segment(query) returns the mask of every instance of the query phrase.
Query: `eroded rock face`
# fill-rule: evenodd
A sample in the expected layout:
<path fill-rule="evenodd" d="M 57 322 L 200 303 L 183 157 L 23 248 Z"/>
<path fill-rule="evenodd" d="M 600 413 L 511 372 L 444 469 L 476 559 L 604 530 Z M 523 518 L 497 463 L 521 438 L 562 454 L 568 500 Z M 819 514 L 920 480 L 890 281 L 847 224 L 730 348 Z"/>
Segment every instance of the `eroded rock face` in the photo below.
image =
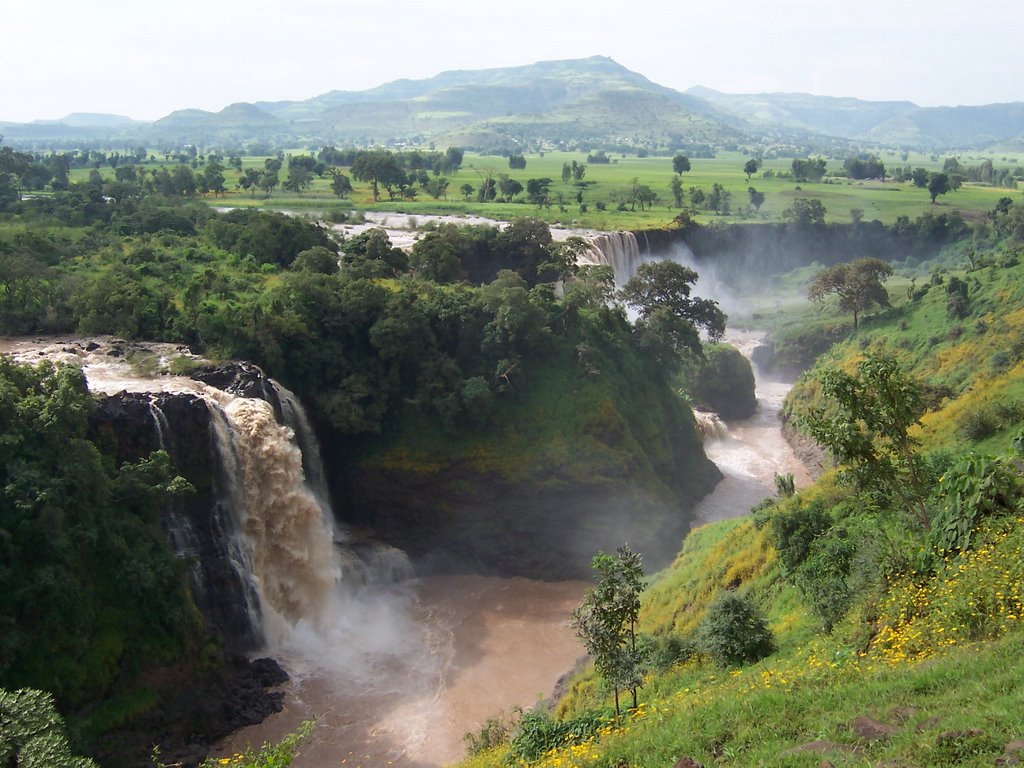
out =
<path fill-rule="evenodd" d="M 597 551 L 613 552 L 625 543 L 643 554 L 645 569 L 652 570 L 667 565 L 678 552 L 691 523 L 691 513 L 674 494 L 660 494 L 632 485 L 627 478 L 608 484 L 577 484 L 552 487 L 539 482 L 517 484 L 457 466 L 420 479 L 412 474 L 363 468 L 350 479 L 349 496 L 358 500 L 357 509 L 373 511 L 365 520 L 355 519 L 353 523 L 371 526 L 381 538 L 406 552 L 422 572 L 516 576 L 554 580 L 591 577 L 590 560 Z M 691 482 L 702 487 L 692 492 L 695 499 L 709 491 L 721 476 L 709 461 Z"/>

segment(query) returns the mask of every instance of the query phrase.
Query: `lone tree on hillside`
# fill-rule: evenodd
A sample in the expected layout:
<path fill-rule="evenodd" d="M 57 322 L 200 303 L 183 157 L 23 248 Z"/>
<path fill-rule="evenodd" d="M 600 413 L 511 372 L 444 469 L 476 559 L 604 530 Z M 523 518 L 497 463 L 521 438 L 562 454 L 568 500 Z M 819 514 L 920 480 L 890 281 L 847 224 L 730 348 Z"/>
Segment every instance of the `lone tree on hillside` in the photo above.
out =
<path fill-rule="evenodd" d="M 854 329 L 858 329 L 859 315 L 876 304 L 882 307 L 890 306 L 888 294 L 882 283 L 894 273 L 890 265 L 876 258 L 866 258 L 847 263 L 837 264 L 818 273 L 814 278 L 808 290 L 808 297 L 811 301 L 820 302 L 830 295 L 839 296 L 839 306 L 842 311 L 852 312 Z"/>
<path fill-rule="evenodd" d="M 614 688 L 616 716 L 620 716 L 619 690 L 632 690 L 633 709 L 637 708 L 637 690 L 643 679 L 642 655 L 637 650 L 636 624 L 640 606 L 640 594 L 644 588 L 641 556 L 631 551 L 627 545 L 619 548 L 614 556 L 600 552 L 592 559 L 592 567 L 597 573 L 597 584 L 586 593 L 582 605 L 572 613 L 572 625 L 594 661 L 595 669 Z"/>
<path fill-rule="evenodd" d="M 621 300 L 638 311 L 640 328 L 667 342 L 676 354 L 691 353 L 699 356 L 703 355 L 698 329 L 704 328 L 713 342 L 719 340 L 725 331 L 726 317 L 715 301 L 691 296 L 692 287 L 699 277 L 695 271 L 675 262 L 664 261 L 642 264 L 638 269 L 636 275 L 627 282 L 620 293 Z"/>

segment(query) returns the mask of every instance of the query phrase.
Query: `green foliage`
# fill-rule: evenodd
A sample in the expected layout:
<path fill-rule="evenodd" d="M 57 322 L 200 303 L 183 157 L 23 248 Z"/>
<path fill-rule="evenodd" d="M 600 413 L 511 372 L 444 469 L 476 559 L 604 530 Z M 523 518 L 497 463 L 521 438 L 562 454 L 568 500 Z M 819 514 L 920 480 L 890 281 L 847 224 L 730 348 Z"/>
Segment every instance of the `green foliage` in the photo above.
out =
<path fill-rule="evenodd" d="M 850 264 L 842 263 L 829 267 L 816 275 L 808 290 L 808 298 L 812 301 L 819 302 L 832 294 L 838 297 L 840 310 L 853 313 L 854 331 L 858 328 L 859 315 L 877 304 L 882 307 L 890 307 L 888 294 L 882 283 L 893 274 L 892 267 L 879 259 L 868 258 L 856 260 Z"/>
<path fill-rule="evenodd" d="M 664 261 L 641 264 L 636 273 L 626 284 L 620 293 L 622 300 L 637 311 L 640 318 L 638 330 L 642 337 L 647 336 L 656 355 L 666 364 L 677 363 L 679 356 L 685 354 L 702 355 L 702 348 L 697 329 L 704 329 L 712 341 L 719 341 L 725 329 L 726 316 L 713 300 L 689 297 L 698 276 L 696 272 L 676 262 Z M 666 350 L 662 355 L 657 350 L 659 344 Z"/>
<path fill-rule="evenodd" d="M 858 543 L 845 526 L 839 525 L 813 540 L 810 544 L 806 559 L 800 565 L 795 574 L 795 582 L 810 604 L 816 615 L 822 620 L 825 632 L 829 632 L 851 605 L 854 597 L 854 589 L 850 582 L 851 572 L 858 549 Z"/>
<path fill-rule="evenodd" d="M 812 502 L 808 504 L 793 504 L 784 509 L 776 509 L 769 518 L 772 542 L 784 567 L 790 574 L 794 573 L 809 556 L 813 542 L 831 526 L 831 518 L 820 502 Z"/>
<path fill-rule="evenodd" d="M 634 709 L 637 704 L 637 689 L 643 678 L 643 659 L 638 650 L 635 628 L 640 605 L 640 594 L 643 590 L 641 561 L 638 554 L 623 545 L 613 557 L 602 552 L 593 557 L 592 566 L 597 573 L 598 584 L 588 591 L 581 606 L 573 612 L 572 624 L 594 662 L 598 673 L 614 688 L 616 715 L 619 713 L 619 689 L 632 689 Z"/>
<path fill-rule="evenodd" d="M 555 720 L 545 709 L 536 709 L 522 714 L 511 742 L 511 757 L 527 761 L 538 760 L 551 749 L 579 744 L 594 737 L 600 729 L 609 726 L 612 721 L 612 714 L 604 710 L 591 710 L 571 718 Z"/>
<path fill-rule="evenodd" d="M 187 490 L 173 477 L 167 455 L 158 451 L 147 461 L 113 470 L 112 463 L 87 436 L 87 418 L 92 402 L 79 369 L 44 365 L 35 370 L 0 357 L 0 588 L 0 684 L 13 687 L 27 686 L 52 691 L 63 704 L 78 704 L 107 690 L 123 671 L 138 669 L 143 662 L 170 661 L 183 654 L 196 621 L 188 601 L 182 564 L 173 557 L 160 526 L 159 511 L 167 494 Z"/>
<path fill-rule="evenodd" d="M 702 358 L 690 357 L 684 361 L 682 377 L 686 382 L 686 388 L 696 403 L 716 412 L 721 417 L 726 420 L 749 417 L 756 409 L 755 381 L 750 362 L 734 347 L 724 344 L 704 344 Z"/>
<path fill-rule="evenodd" d="M 200 764 L 199 768 L 221 768 L 226 765 L 235 768 L 287 768 L 300 753 L 300 747 L 308 740 L 316 725 L 315 720 L 307 720 L 302 722 L 294 732 L 287 735 L 276 743 L 264 742 L 260 748 L 249 747 L 244 752 L 221 758 L 209 757 Z M 167 765 L 161 762 L 159 750 L 154 749 L 153 758 L 154 768 L 174 768 L 174 765 Z"/>
<path fill-rule="evenodd" d="M 936 493 L 938 509 L 933 525 L 934 544 L 940 552 L 955 552 L 969 549 L 979 522 L 986 516 L 1009 513 L 1017 509 L 1024 490 L 1018 466 L 1010 461 L 970 452 L 966 454 L 946 470 L 940 479 Z"/>
<path fill-rule="evenodd" d="M 776 473 L 774 477 L 774 483 L 777 495 L 783 498 L 788 498 L 794 496 L 796 492 L 795 487 L 795 482 L 793 474 L 789 473 L 782 475 Z"/>
<path fill-rule="evenodd" d="M 762 614 L 751 600 L 732 592 L 724 592 L 709 608 L 698 630 L 699 645 L 706 654 L 723 666 L 741 665 L 755 662 L 772 654 L 777 649 L 774 636 Z"/>
<path fill-rule="evenodd" d="M 64 730 L 64 725 L 50 694 L 32 689 L 23 689 L 11 692 L 0 688 L 0 765 L 30 768 L 96 768 L 96 763 L 89 759 L 72 755 Z"/>
<path fill-rule="evenodd" d="M 512 732 L 512 726 L 503 716 L 491 716 L 486 719 L 476 732 L 466 732 L 463 737 L 463 741 L 466 745 L 466 751 L 469 756 L 474 756 L 495 748 L 507 742 Z"/>
<path fill-rule="evenodd" d="M 818 407 L 801 421 L 809 433 L 836 458 L 861 490 L 867 493 L 884 491 L 890 499 L 901 499 L 915 507 L 918 524 L 927 528 L 928 518 L 923 501 L 926 493 L 922 483 L 920 458 L 916 450 L 916 440 L 910 436 L 909 429 L 917 423 L 923 411 L 922 388 L 916 380 L 906 374 L 894 358 L 866 356 L 857 366 L 857 377 L 836 369 L 825 369 L 819 375 L 822 394 L 834 404 L 834 410 L 829 413 Z"/>

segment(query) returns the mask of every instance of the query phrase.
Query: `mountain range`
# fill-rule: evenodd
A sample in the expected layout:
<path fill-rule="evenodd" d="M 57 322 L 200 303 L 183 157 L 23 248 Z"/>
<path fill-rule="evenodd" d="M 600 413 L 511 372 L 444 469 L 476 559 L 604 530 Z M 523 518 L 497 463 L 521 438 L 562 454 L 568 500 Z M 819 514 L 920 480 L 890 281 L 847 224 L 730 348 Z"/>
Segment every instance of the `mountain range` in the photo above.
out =
<path fill-rule="evenodd" d="M 836 145 L 882 146 L 935 150 L 958 149 L 1003 150 L 1024 149 L 1024 102 L 971 106 L 922 108 L 908 101 L 871 101 L 796 93 L 727 94 L 699 86 L 682 92 L 662 86 L 604 56 L 541 62 L 520 67 L 447 71 L 423 80 L 398 80 L 364 91 L 333 91 L 305 100 L 231 104 L 218 112 L 184 108 L 148 124 L 113 115 L 76 113 L 57 121 L 0 124 L 8 144 L 37 149 L 66 146 L 75 141 L 112 146 L 171 146 L 186 143 L 232 147 L 255 142 L 279 146 L 289 144 L 381 144 L 433 143 L 483 149 L 520 149 L 555 144 L 588 148 L 645 147 L 679 149 L 739 145 L 777 145 L 821 149 Z"/>

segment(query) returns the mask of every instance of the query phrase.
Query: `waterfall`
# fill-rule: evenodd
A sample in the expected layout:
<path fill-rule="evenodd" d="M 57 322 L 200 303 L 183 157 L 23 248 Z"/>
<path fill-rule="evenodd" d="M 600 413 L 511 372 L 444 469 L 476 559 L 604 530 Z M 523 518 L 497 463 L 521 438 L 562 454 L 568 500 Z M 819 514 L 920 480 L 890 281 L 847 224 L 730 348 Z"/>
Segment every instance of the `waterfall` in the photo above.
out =
<path fill-rule="evenodd" d="M 629 231 L 602 232 L 588 238 L 589 248 L 582 260 L 587 264 L 610 266 L 614 273 L 616 285 L 620 287 L 634 275 L 643 260 L 635 233 Z"/>
<path fill-rule="evenodd" d="M 723 439 L 728 436 L 728 428 L 716 413 L 705 411 L 695 410 L 693 412 L 697 429 L 705 442 Z"/>
<path fill-rule="evenodd" d="M 187 478 L 197 492 L 168 500 L 161 522 L 175 555 L 189 563 L 192 595 L 201 614 L 235 648 L 249 650 L 268 642 L 275 647 L 287 642 L 294 631 L 328 634 L 343 602 L 365 587 L 405 580 L 413 575 L 406 553 L 371 539 L 356 537 L 336 524 L 330 505 L 326 476 L 314 430 L 297 396 L 244 361 L 216 368 L 193 356 L 200 368 L 191 376 L 143 374 L 127 363 L 130 352 L 145 351 L 167 361 L 190 351 L 171 345 L 104 338 L 46 340 L 8 340 L 0 349 L 20 362 L 61 361 L 82 367 L 91 390 L 102 395 L 96 424 L 118 445 L 120 461 L 135 461 L 160 448 L 169 454 L 175 472 Z"/>

